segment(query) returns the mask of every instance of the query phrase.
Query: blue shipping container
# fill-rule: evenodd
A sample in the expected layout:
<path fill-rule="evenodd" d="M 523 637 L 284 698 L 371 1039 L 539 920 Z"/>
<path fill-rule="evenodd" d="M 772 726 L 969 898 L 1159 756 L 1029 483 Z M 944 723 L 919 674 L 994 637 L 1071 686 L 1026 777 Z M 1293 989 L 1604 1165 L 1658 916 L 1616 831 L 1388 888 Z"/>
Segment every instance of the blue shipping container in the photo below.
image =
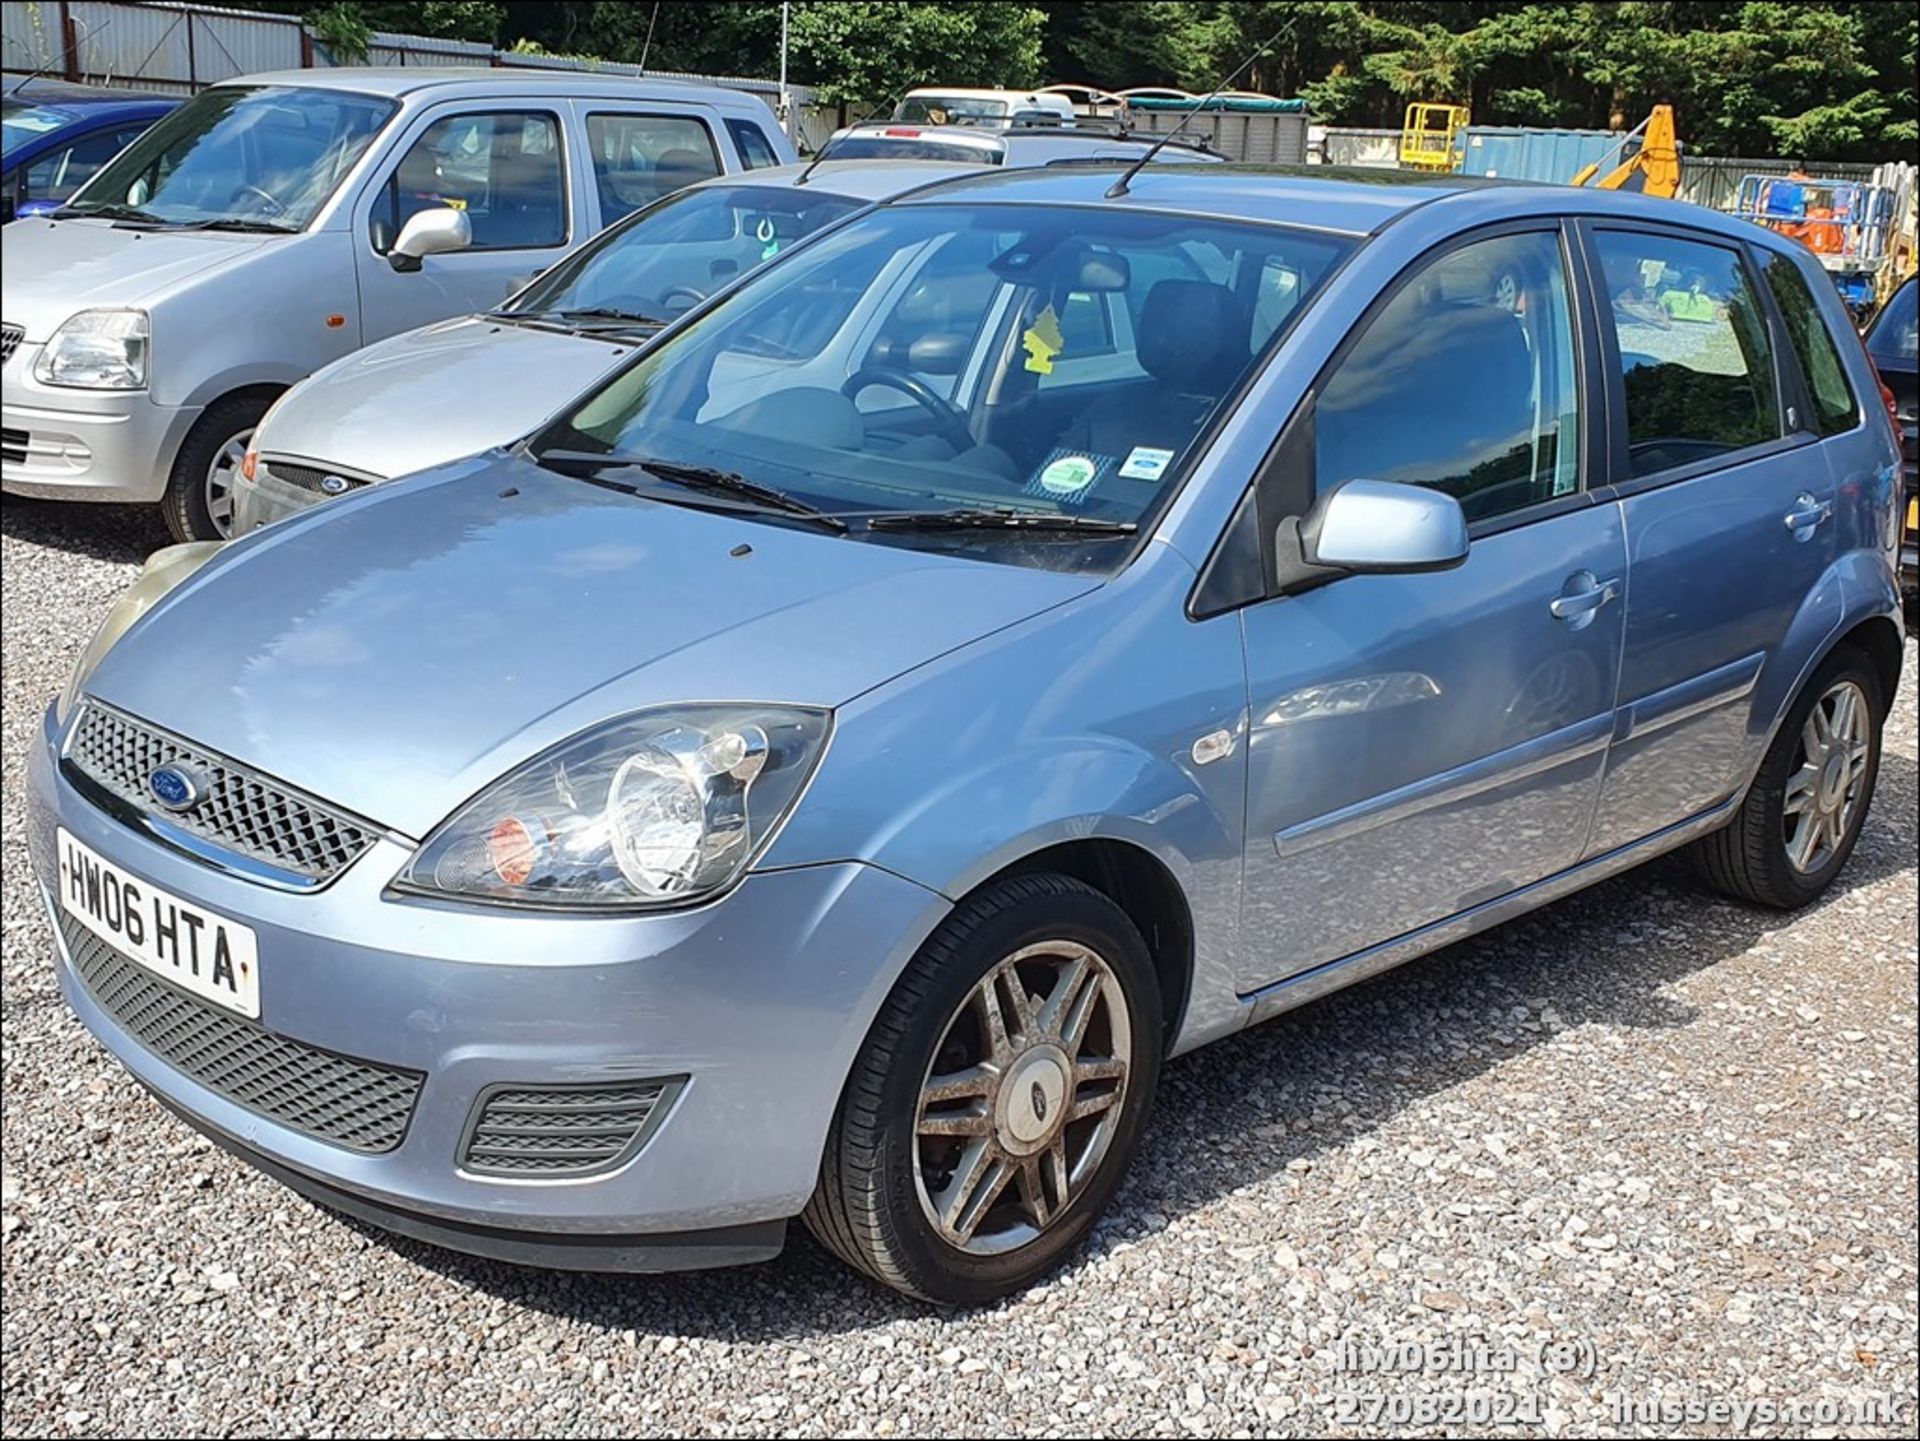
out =
<path fill-rule="evenodd" d="M 1584 166 L 1600 161 L 1610 168 L 1620 163 L 1618 144 L 1622 135 L 1607 131 L 1519 127 L 1469 126 L 1460 133 L 1464 151 L 1461 173 L 1568 184 Z"/>

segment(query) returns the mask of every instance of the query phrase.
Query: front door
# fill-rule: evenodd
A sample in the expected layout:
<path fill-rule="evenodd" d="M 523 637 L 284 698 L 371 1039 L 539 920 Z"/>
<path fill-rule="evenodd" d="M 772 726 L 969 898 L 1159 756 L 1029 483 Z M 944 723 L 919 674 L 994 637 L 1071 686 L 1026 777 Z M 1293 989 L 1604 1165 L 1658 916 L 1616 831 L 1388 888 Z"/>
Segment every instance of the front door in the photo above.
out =
<path fill-rule="evenodd" d="M 516 286 L 563 254 L 572 237 L 563 123 L 557 110 L 529 108 L 441 111 L 421 118 L 389 164 L 384 179 L 363 196 L 357 208 L 356 262 L 359 276 L 364 341 L 368 343 L 441 319 L 497 307 Z M 472 246 L 464 251 L 428 256 L 418 271 L 395 272 L 387 257 L 407 219 L 436 205 L 465 211 L 472 229 Z"/>
<path fill-rule="evenodd" d="M 1576 863 L 1585 845 L 1611 730 L 1622 633 L 1626 548 L 1618 506 L 1586 493 L 1579 320 L 1571 298 L 1568 238 L 1553 228 L 1506 233 L 1460 245 L 1415 271 L 1334 362 L 1312 412 L 1315 490 L 1365 478 L 1434 486 L 1458 497 L 1473 527 L 1469 558 L 1458 569 L 1429 575 L 1352 576 L 1242 612 L 1250 705 L 1243 981 L 1249 990 L 1338 959 L 1494 899 Z"/>
<path fill-rule="evenodd" d="M 1834 480 L 1817 440 L 1828 407 L 1788 389 L 1790 338 L 1779 333 L 1740 246 L 1701 235 L 1602 227 L 1591 235 L 1596 274 L 1606 288 L 1602 333 L 1619 424 L 1614 451 L 1630 552 L 1630 581 L 1618 732 L 1590 847 L 1594 855 L 1625 845 L 1732 798 L 1752 766 L 1751 726 L 1767 722 L 1754 711 L 1764 671 L 1794 634 L 1794 622 L 1837 554 Z M 1828 621 L 1810 617 L 1815 626 L 1838 623 L 1841 608 L 1835 592 Z M 1843 425 L 1858 423 L 1849 397 Z"/>

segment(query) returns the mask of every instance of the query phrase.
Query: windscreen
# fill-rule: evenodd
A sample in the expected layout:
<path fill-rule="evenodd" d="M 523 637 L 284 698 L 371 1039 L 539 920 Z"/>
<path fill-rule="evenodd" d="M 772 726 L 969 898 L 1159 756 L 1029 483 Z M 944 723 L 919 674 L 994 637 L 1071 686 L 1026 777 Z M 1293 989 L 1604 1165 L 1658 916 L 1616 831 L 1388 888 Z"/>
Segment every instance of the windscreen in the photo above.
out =
<path fill-rule="evenodd" d="M 350 171 L 396 108 L 391 101 L 342 91 L 276 86 L 221 86 L 205 91 L 161 120 L 100 171 L 69 203 L 68 213 L 184 225 L 226 221 L 290 230 L 302 229 Z"/>
<path fill-rule="evenodd" d="M 1874 321 L 1867 335 L 1867 349 L 1877 359 L 1900 361 L 1912 366 L 1920 356 L 1920 285 L 1910 281 L 1897 290 Z"/>
<path fill-rule="evenodd" d="M 991 147 L 944 141 L 928 136 L 891 136 L 883 134 L 858 134 L 841 138 L 831 143 L 823 158 L 836 161 L 881 160 L 940 161 L 980 164 L 1002 164 L 1005 158 L 1004 149 L 997 145 Z"/>
<path fill-rule="evenodd" d="M 894 118 L 903 121 L 931 124 L 964 123 L 1006 119 L 1010 112 L 1010 104 L 1003 99 L 932 95 L 913 95 L 906 98 L 898 108 Z"/>
<path fill-rule="evenodd" d="M 819 229 L 859 208 L 863 202 L 823 191 L 772 186 L 722 185 L 684 191 L 652 206 L 604 234 L 519 295 L 508 309 L 517 312 L 616 312 L 641 320 L 668 321 Z"/>
<path fill-rule="evenodd" d="M 1277 226 L 1108 209 L 926 203 L 879 209 L 854 219 L 756 276 L 600 389 L 535 441 L 534 450 L 615 454 L 732 473 L 850 519 L 856 539 L 994 549 L 994 557 L 1072 568 L 1116 564 L 1127 551 L 1109 542 L 1000 546 L 974 532 L 865 530 L 858 522 L 874 515 L 1000 509 L 1052 521 L 1079 517 L 1076 532 L 1143 530 L 1174 492 L 1202 434 L 1351 245 L 1346 239 Z"/>

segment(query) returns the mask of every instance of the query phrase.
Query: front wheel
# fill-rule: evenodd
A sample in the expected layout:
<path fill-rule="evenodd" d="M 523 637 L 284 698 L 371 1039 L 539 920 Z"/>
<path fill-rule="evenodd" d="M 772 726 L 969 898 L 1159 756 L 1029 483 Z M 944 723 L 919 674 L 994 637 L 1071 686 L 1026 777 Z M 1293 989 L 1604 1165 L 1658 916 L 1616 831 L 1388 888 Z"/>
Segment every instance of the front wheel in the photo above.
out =
<path fill-rule="evenodd" d="M 253 432 L 270 404 L 266 398 L 236 394 L 211 405 L 189 431 L 175 460 L 161 508 L 166 526 L 176 541 L 226 540 L 232 532 L 234 484 Z"/>
<path fill-rule="evenodd" d="M 1796 700 L 1767 753 L 1740 810 L 1728 825 L 1695 843 L 1691 851 L 1697 871 L 1715 888 L 1751 902 L 1787 909 L 1810 903 L 1832 883 L 1856 844 L 1876 787 L 1884 714 L 1878 675 L 1864 654 L 1849 647 L 1838 650 L 1823 663 Z"/>
<path fill-rule="evenodd" d="M 1023 1288 L 1047 1273 L 1081 1242 L 1106 1206 L 1136 1150 L 1157 1082 L 1162 1047 L 1160 994 L 1146 946 L 1125 913 L 1104 895 L 1064 875 L 1031 875 L 998 882 L 959 905 L 911 962 L 882 1009 L 849 1078 L 829 1140 L 818 1188 L 804 1216 L 814 1234 L 845 1261 L 894 1288 L 937 1303 L 980 1304 Z"/>

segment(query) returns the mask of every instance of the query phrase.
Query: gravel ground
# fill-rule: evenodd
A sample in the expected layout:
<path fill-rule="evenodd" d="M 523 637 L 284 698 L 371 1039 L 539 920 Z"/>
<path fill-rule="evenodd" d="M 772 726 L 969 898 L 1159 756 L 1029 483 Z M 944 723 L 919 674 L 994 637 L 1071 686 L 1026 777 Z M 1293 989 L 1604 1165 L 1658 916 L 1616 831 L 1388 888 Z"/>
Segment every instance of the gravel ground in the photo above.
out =
<path fill-rule="evenodd" d="M 1826 903 L 1792 919 L 1708 899 L 1674 862 L 1659 863 L 1170 1066 L 1142 1163 L 1091 1247 L 1047 1287 L 980 1315 L 937 1315 L 844 1274 L 799 1231 L 781 1260 L 752 1270 L 653 1279 L 580 1277 L 497 1266 L 386 1238 L 322 1212 L 214 1150 L 144 1096 L 60 1003 L 18 829 L 22 753 L 98 616 L 159 536 L 145 515 L 8 501 L 4 509 L 4 1427 L 6 1434 L 358 1433 L 1363 1434 L 1405 1431 L 1406 1409 L 1466 1395 L 1564 1435 L 1671 1433 L 1613 1413 L 1612 1397 L 1642 1404 L 1893 1399 L 1896 1424 L 1749 1423 L 1749 1434 L 1913 1434 L 1916 1385 L 1916 738 L 1913 648 L 1887 747 L 1879 797 L 1857 855 Z M 1514 1372 L 1383 1374 L 1341 1368 L 1343 1343 L 1377 1348 L 1452 1340 Z M 1470 1411 L 1444 1430 L 1481 1433 Z"/>

